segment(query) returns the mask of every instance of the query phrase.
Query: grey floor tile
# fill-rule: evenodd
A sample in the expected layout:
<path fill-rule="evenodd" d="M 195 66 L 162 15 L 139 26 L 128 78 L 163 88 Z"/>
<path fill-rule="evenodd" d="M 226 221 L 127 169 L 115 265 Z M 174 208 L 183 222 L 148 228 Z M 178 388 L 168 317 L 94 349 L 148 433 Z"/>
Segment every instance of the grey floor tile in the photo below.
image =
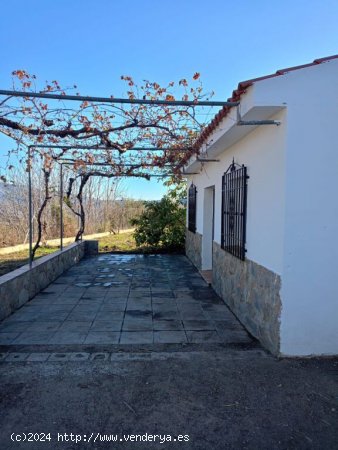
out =
<path fill-rule="evenodd" d="M 93 322 L 91 321 L 76 321 L 66 320 L 60 326 L 58 331 L 79 332 L 89 332 L 91 326 Z"/>
<path fill-rule="evenodd" d="M 202 307 L 198 302 L 194 302 L 182 303 L 177 302 L 177 307 L 179 311 L 186 312 L 190 312 L 203 314 L 204 312 L 203 308 Z"/>
<path fill-rule="evenodd" d="M 51 306 L 53 306 L 51 304 L 37 305 L 34 304 L 34 300 L 30 301 L 32 302 L 29 302 L 23 306 L 20 310 L 21 313 L 30 313 L 35 314 L 39 312 L 45 311 L 49 311 Z"/>
<path fill-rule="evenodd" d="M 166 330 L 178 331 L 183 330 L 183 325 L 181 320 L 165 319 L 154 319 L 153 324 L 153 329 L 157 331 Z"/>
<path fill-rule="evenodd" d="M 192 303 L 196 303 L 196 301 L 193 296 L 191 293 L 191 295 L 187 294 L 184 295 L 182 294 L 178 295 L 175 295 L 175 298 L 178 304 L 186 302 L 187 303 L 191 302 Z"/>
<path fill-rule="evenodd" d="M 153 315 L 153 319 L 156 320 L 170 319 L 173 320 L 180 320 L 180 316 L 178 311 L 177 310 L 169 311 L 164 311 L 166 310 L 159 312 L 155 312 Z"/>
<path fill-rule="evenodd" d="M 166 330 L 164 331 L 154 331 L 154 343 L 186 343 L 187 341 L 186 335 L 185 335 L 184 331 L 170 331 Z"/>
<path fill-rule="evenodd" d="M 32 322 L 27 321 L 23 322 L 7 322 L 6 318 L 0 325 L 0 332 L 21 332 L 27 330 L 27 329 L 30 325 Z"/>
<path fill-rule="evenodd" d="M 82 286 L 77 286 L 75 285 L 80 283 L 80 281 L 76 280 L 76 277 L 74 277 L 73 282 L 75 284 L 70 285 L 64 290 L 63 295 L 76 296 L 81 296 L 86 292 L 86 288 L 85 286 L 81 287 Z M 87 282 L 84 284 L 88 284 L 88 279 Z"/>
<path fill-rule="evenodd" d="M 51 294 L 51 295 L 56 293 L 56 291 L 60 289 L 61 288 L 59 288 L 53 283 L 52 285 L 42 290 L 40 294 Z"/>
<path fill-rule="evenodd" d="M 86 301 L 81 299 L 76 305 L 75 304 L 74 310 L 81 311 L 83 307 L 83 310 L 87 310 L 94 311 L 98 312 L 102 306 L 103 302 L 99 302 L 89 303 Z"/>
<path fill-rule="evenodd" d="M 58 303 L 59 301 L 65 303 L 73 303 L 79 301 L 83 294 L 75 294 L 65 291 L 67 292 L 62 293 L 58 298 L 53 301 L 53 303 Z"/>
<path fill-rule="evenodd" d="M 202 303 L 196 300 L 190 299 L 191 300 L 185 299 L 187 300 L 176 299 L 176 301 L 178 308 L 182 309 L 187 308 L 200 308 L 202 307 Z"/>
<path fill-rule="evenodd" d="M 174 295 L 172 290 L 169 285 L 165 286 L 165 284 L 161 285 L 159 283 L 158 288 L 153 282 L 151 289 L 152 296 L 157 297 L 159 297 L 172 298 L 173 296 Z"/>
<path fill-rule="evenodd" d="M 101 312 L 106 311 L 116 311 L 123 312 L 125 311 L 127 302 L 121 303 L 116 303 L 113 302 L 109 303 L 103 303 L 100 307 L 99 311 Z"/>
<path fill-rule="evenodd" d="M 83 344 L 87 336 L 87 332 L 74 332 L 68 331 L 62 330 L 64 331 L 58 331 L 53 335 L 49 341 L 49 344 Z"/>
<path fill-rule="evenodd" d="M 12 344 L 15 339 L 21 334 L 17 332 L 0 332 L 0 345 L 7 345 Z"/>
<path fill-rule="evenodd" d="M 157 313 L 172 312 L 178 313 L 178 309 L 175 302 L 168 304 L 153 304 L 152 310 L 153 308 L 153 313 Z"/>
<path fill-rule="evenodd" d="M 90 331 L 87 336 L 84 343 L 87 344 L 117 344 L 119 341 L 120 332 L 96 331 Z"/>
<path fill-rule="evenodd" d="M 176 300 L 172 297 L 165 298 L 161 297 L 156 297 L 152 296 L 152 304 L 155 305 L 166 305 L 175 307 L 176 305 Z"/>
<path fill-rule="evenodd" d="M 208 319 L 216 321 L 233 320 L 237 321 L 237 319 L 232 314 L 225 310 L 217 311 L 212 310 L 204 309 L 204 314 Z"/>
<path fill-rule="evenodd" d="M 75 305 L 78 303 L 79 299 L 80 298 L 73 298 L 64 296 L 60 296 L 60 297 L 53 301 L 52 304 L 54 305 L 58 305 L 62 304 L 69 305 L 67 304 Z"/>
<path fill-rule="evenodd" d="M 46 312 L 56 312 L 63 313 L 70 312 L 77 306 L 75 306 L 72 304 L 62 304 L 56 305 L 58 304 L 53 304 L 49 306 L 48 306 L 46 310 Z"/>
<path fill-rule="evenodd" d="M 150 286 L 143 288 L 140 287 L 140 288 L 134 283 L 132 283 L 130 287 L 130 295 L 134 296 L 135 297 L 146 297 L 150 296 L 151 292 Z"/>
<path fill-rule="evenodd" d="M 151 297 L 149 296 L 147 297 L 137 298 L 130 296 L 128 298 L 128 304 L 132 304 L 144 306 L 148 306 L 148 308 L 151 304 Z"/>
<path fill-rule="evenodd" d="M 240 331 L 244 330 L 245 331 L 244 327 L 242 325 L 237 319 L 231 318 L 232 319 L 222 320 L 214 320 L 214 322 L 216 330 L 221 332 L 224 331 L 226 332 L 230 330 L 235 330 Z"/>
<path fill-rule="evenodd" d="M 16 345 L 18 344 L 22 345 L 43 344 L 47 344 L 54 333 L 54 331 L 27 331 L 22 333 L 11 343 Z"/>
<path fill-rule="evenodd" d="M 152 331 L 153 327 L 151 318 L 144 318 L 146 319 L 140 318 L 125 318 L 122 329 L 124 331 Z"/>
<path fill-rule="evenodd" d="M 95 320 L 92 324 L 90 331 L 103 331 L 107 332 L 120 331 L 122 327 L 122 320 L 106 320 L 108 321 Z"/>
<path fill-rule="evenodd" d="M 150 320 L 152 316 L 152 312 L 147 310 L 127 310 L 125 314 L 126 319 L 129 318 L 150 318 Z"/>
<path fill-rule="evenodd" d="M 43 301 L 45 305 L 46 304 L 52 304 L 61 294 L 62 296 L 62 292 L 52 295 L 47 295 L 43 293 L 38 294 L 34 299 L 32 299 L 27 303 L 39 302 L 39 303 Z"/>
<path fill-rule="evenodd" d="M 225 315 L 230 318 L 231 317 L 235 317 L 234 315 L 227 306 L 228 305 L 222 304 L 211 304 L 203 305 L 203 309 L 207 312 L 212 312 L 221 313 Z"/>
<path fill-rule="evenodd" d="M 95 313 L 99 311 L 100 306 L 99 304 L 91 305 L 81 305 L 77 304 L 72 310 L 72 314 L 83 313 Z"/>
<path fill-rule="evenodd" d="M 134 310 L 150 311 L 152 306 L 150 301 L 144 302 L 140 302 L 128 301 L 126 308 L 127 311 Z"/>
<path fill-rule="evenodd" d="M 66 319 L 72 321 L 91 321 L 95 319 L 98 313 L 94 311 L 90 311 L 92 312 L 84 312 L 70 313 Z"/>
<path fill-rule="evenodd" d="M 73 278 L 71 277 L 70 277 L 65 274 L 63 274 L 57 279 L 55 283 L 57 284 L 61 284 L 61 285 L 65 286 L 66 289 L 70 283 L 70 278 Z"/>
<path fill-rule="evenodd" d="M 149 331 L 136 331 L 134 332 L 122 331 L 120 338 L 120 344 L 149 344 L 153 343 L 153 332 Z"/>
<path fill-rule="evenodd" d="M 35 321 L 37 318 L 37 314 L 35 313 L 29 313 L 21 312 L 21 310 L 17 310 L 19 311 L 14 312 L 10 317 L 6 319 L 8 323 L 11 322 L 11 323 L 16 322 L 24 322 Z"/>
<path fill-rule="evenodd" d="M 63 313 L 57 312 L 52 312 L 44 313 L 44 312 L 38 315 L 36 320 L 46 322 L 61 322 L 67 319 L 70 313 L 68 312 Z"/>
<path fill-rule="evenodd" d="M 202 302 L 204 306 L 213 305 L 217 305 L 224 306 L 224 302 L 220 297 L 216 296 L 211 298 L 210 298 Z"/>
<path fill-rule="evenodd" d="M 253 342 L 253 340 L 248 333 L 244 330 L 224 330 L 222 331 L 218 330 L 218 335 L 220 336 L 221 342 L 226 343 L 235 343 L 248 344 Z"/>
<path fill-rule="evenodd" d="M 103 287 L 99 287 L 94 288 L 96 287 L 86 289 L 86 290 L 83 295 L 83 297 L 90 297 L 93 299 L 98 299 L 106 296 L 107 294 L 107 288 Z"/>
<path fill-rule="evenodd" d="M 40 298 L 39 296 L 35 296 L 34 299 L 29 302 L 29 303 L 33 301 L 35 306 L 48 306 L 52 305 L 55 299 L 54 299 L 51 301 L 45 298 Z"/>
<path fill-rule="evenodd" d="M 216 331 L 186 331 L 189 343 L 218 343 L 222 342 L 221 338 L 220 337 L 217 333 Z"/>
<path fill-rule="evenodd" d="M 184 286 L 179 288 L 177 286 L 173 291 L 174 295 L 176 299 L 181 298 L 192 298 L 192 297 L 194 290 L 186 286 L 185 288 Z"/>
<path fill-rule="evenodd" d="M 211 330 L 215 331 L 215 325 L 213 321 L 207 320 L 183 320 L 183 322 L 185 330 L 191 330 L 200 331 L 207 330 Z"/>
<path fill-rule="evenodd" d="M 121 303 L 126 302 L 128 298 L 129 292 L 127 292 L 121 295 L 112 293 L 107 293 L 105 297 L 104 298 L 104 302 L 108 302 Z"/>
<path fill-rule="evenodd" d="M 97 294 L 93 294 L 87 295 L 85 294 L 78 300 L 81 301 L 90 303 L 103 302 L 106 297 L 106 295 L 107 294 L 103 293 L 99 295 Z"/>
<path fill-rule="evenodd" d="M 183 321 L 194 320 L 205 320 L 210 319 L 204 315 L 203 311 L 182 311 L 181 309 L 180 313 L 180 317 Z"/>
<path fill-rule="evenodd" d="M 95 320 L 101 321 L 101 320 L 105 321 L 110 320 L 122 320 L 124 316 L 124 312 L 122 311 L 112 311 L 108 310 L 102 311 L 102 310 L 98 312 L 95 318 Z"/>
<path fill-rule="evenodd" d="M 62 322 L 54 321 L 35 321 L 37 322 L 33 322 L 28 326 L 27 331 L 31 332 L 40 331 L 54 331 L 58 330 Z"/>

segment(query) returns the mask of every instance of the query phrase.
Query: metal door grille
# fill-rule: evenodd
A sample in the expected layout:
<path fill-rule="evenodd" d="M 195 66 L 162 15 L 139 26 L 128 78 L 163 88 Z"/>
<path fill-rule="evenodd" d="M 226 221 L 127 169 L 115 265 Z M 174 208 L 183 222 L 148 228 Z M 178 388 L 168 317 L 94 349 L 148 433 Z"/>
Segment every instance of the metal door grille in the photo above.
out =
<path fill-rule="evenodd" d="M 222 177 L 222 217 L 221 240 L 221 245 L 223 249 L 240 259 L 245 261 L 246 223 L 247 189 L 247 168 L 243 165 L 236 169 L 234 161 Z"/>
<path fill-rule="evenodd" d="M 196 204 L 197 190 L 195 185 L 191 184 L 189 188 L 188 195 L 188 230 L 194 233 L 196 232 Z"/>

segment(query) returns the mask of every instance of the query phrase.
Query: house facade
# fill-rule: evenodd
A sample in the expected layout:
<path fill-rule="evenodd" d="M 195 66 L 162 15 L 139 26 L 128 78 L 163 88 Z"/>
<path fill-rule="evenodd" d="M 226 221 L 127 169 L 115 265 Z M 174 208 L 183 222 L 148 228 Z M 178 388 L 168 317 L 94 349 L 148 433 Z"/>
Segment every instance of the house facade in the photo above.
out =
<path fill-rule="evenodd" d="M 240 83 L 230 100 L 239 102 L 239 107 L 223 107 L 198 140 L 199 156 L 192 158 L 183 169 L 187 177 L 188 203 L 186 242 L 186 254 L 199 270 L 212 270 L 212 285 L 251 334 L 275 355 L 301 356 L 338 354 L 338 125 L 338 55 L 317 60 L 310 64 L 282 70 L 274 74 Z"/>

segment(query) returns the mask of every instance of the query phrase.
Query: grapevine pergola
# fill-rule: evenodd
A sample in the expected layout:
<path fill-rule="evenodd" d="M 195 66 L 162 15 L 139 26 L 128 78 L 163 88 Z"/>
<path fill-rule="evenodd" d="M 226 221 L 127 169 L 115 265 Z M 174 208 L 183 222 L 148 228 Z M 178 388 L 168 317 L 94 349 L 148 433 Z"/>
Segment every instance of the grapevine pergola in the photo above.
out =
<path fill-rule="evenodd" d="M 152 177 L 178 177 L 182 175 L 181 169 L 191 156 L 198 153 L 195 142 L 207 123 L 206 117 L 200 109 L 207 108 L 210 115 L 211 108 L 226 106 L 237 106 L 238 102 L 211 101 L 202 91 L 200 82 L 196 87 L 189 87 L 186 79 L 181 79 L 177 85 L 183 92 L 182 99 L 176 99 L 171 92 L 174 82 L 162 88 L 158 83 L 146 81 L 140 86 L 136 85 L 131 77 L 121 77 L 128 85 L 127 97 L 123 98 L 68 95 L 55 80 L 41 90 L 37 90 L 35 78 L 24 71 L 14 71 L 13 75 L 20 88 L 13 84 L 13 90 L 0 90 L 0 132 L 13 139 L 17 145 L 15 152 L 24 155 L 20 161 L 26 162 L 29 182 L 29 259 L 31 265 L 36 250 L 40 244 L 42 232 L 41 216 L 50 198 L 49 185 L 50 173 L 56 165 L 60 167 L 60 184 L 59 188 L 61 219 L 60 234 L 60 246 L 62 250 L 63 240 L 62 209 L 64 201 L 80 219 L 80 227 L 75 240 L 81 239 L 85 225 L 85 213 L 82 202 L 83 190 L 90 177 L 142 177 L 148 179 Z M 38 156 L 42 160 L 45 185 L 45 198 L 38 215 L 38 240 L 33 248 L 32 216 L 32 189 L 31 168 Z M 76 196 L 80 208 L 79 212 L 69 203 L 75 179 L 80 180 Z M 63 171 L 65 165 L 75 173 L 69 180 L 67 190 L 65 194 Z M 199 74 L 195 74 L 193 78 L 194 82 L 199 82 Z"/>

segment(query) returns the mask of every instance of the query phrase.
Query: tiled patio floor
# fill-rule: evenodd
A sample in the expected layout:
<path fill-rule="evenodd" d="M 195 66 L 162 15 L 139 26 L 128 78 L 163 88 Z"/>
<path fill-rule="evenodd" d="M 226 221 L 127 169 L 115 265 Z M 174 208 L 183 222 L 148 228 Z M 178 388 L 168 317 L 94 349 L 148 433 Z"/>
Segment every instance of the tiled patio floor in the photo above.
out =
<path fill-rule="evenodd" d="M 0 324 L 0 345 L 69 344 L 136 344 L 171 343 L 251 343 L 252 339 L 223 302 L 207 284 L 185 256 L 175 255 L 118 255 L 108 254 L 83 260 L 60 277 L 46 289 Z"/>

